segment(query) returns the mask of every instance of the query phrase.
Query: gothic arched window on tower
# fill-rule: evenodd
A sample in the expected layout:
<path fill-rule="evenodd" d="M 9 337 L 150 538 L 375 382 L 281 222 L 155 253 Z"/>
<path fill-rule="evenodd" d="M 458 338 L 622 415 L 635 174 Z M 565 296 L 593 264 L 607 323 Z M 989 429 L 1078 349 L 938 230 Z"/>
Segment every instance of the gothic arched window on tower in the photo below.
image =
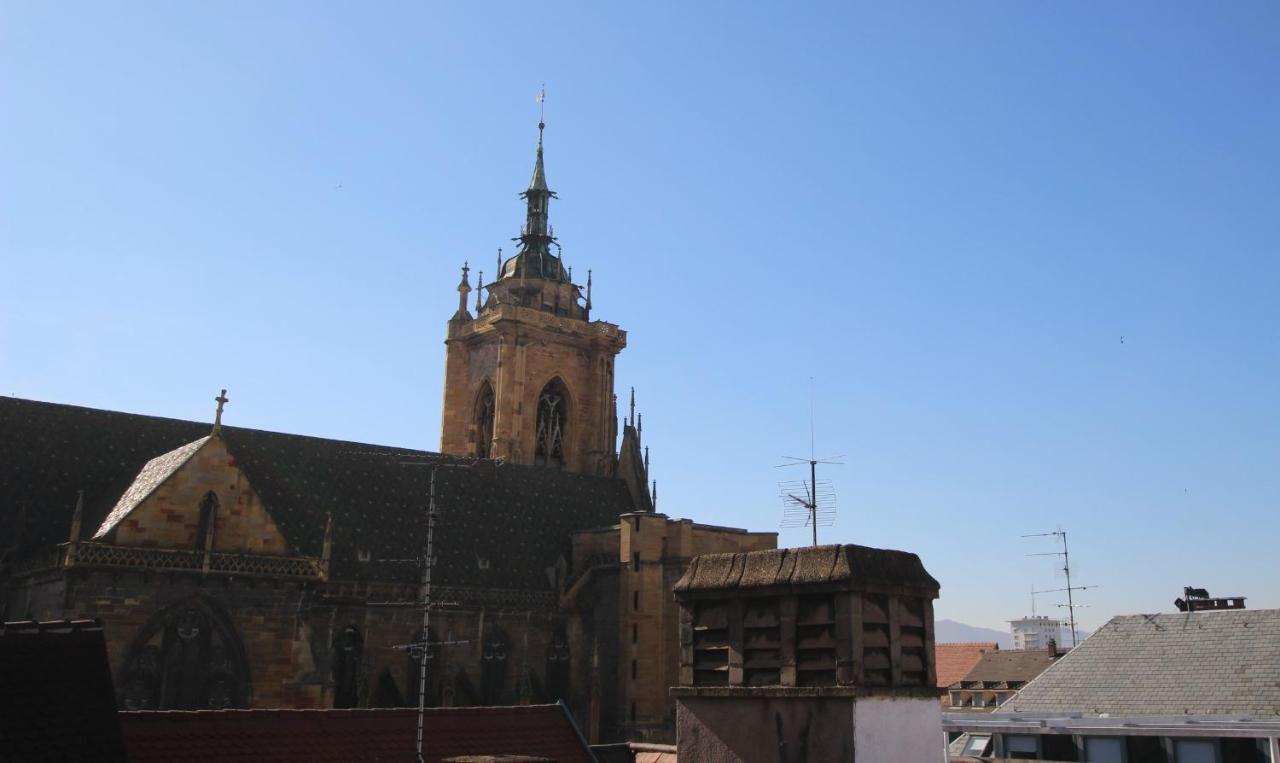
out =
<path fill-rule="evenodd" d="M 562 383 L 558 379 L 554 379 L 543 388 L 539 396 L 536 421 L 534 461 L 538 465 L 563 467 L 565 462 L 564 441 L 567 420 L 568 398 Z"/>
<path fill-rule="evenodd" d="M 495 411 L 495 395 L 487 380 L 483 385 L 477 398 L 475 415 L 476 445 L 476 456 L 480 458 L 489 458 L 493 436 Z"/>

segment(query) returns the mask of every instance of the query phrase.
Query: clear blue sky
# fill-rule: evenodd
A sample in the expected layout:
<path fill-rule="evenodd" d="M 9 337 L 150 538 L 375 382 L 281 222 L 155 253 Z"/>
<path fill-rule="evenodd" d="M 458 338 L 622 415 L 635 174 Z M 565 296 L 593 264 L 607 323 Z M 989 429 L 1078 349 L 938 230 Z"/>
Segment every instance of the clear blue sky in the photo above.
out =
<path fill-rule="evenodd" d="M 815 378 L 818 451 L 847 456 L 828 472 L 839 494 L 839 519 L 823 538 L 915 550 L 943 585 L 937 616 L 993 627 L 1029 611 L 1029 587 L 1057 588 L 1046 541 L 1018 537 L 1062 525 L 1070 531 L 1079 582 L 1098 584 L 1080 618 L 1091 629 L 1113 614 L 1167 610 L 1186 583 L 1280 607 L 1280 98 L 1280 5 L 1273 3 L 653 4 L 0 3 L 0 376 L 2 394 L 166 416 L 210 419 L 217 389 L 230 388 L 230 424 L 422 448 L 438 448 L 444 336 L 463 259 L 491 277 L 496 250 L 517 233 L 536 137 L 535 91 L 547 83 L 547 176 L 560 197 L 551 218 L 578 279 L 595 270 L 595 315 L 630 331 L 618 368 L 620 398 L 636 385 L 664 513 L 766 531 L 778 525 L 780 456 L 808 454 L 809 377 Z M 782 543 L 805 543 L 804 531 L 784 531 Z"/>

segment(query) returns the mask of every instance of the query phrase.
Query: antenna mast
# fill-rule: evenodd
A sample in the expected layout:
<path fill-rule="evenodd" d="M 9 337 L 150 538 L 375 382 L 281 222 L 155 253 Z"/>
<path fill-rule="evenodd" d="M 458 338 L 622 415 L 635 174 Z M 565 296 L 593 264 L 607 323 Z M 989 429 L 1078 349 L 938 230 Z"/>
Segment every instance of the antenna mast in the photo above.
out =
<path fill-rule="evenodd" d="M 830 479 L 819 483 L 816 476 L 816 465 L 820 463 L 836 465 L 842 464 L 841 455 L 817 459 L 816 450 L 813 381 L 810 377 L 810 427 L 811 451 L 809 459 L 783 456 L 792 463 L 780 464 L 776 468 L 808 464 L 811 477 L 807 480 L 779 482 L 779 490 L 784 506 L 784 516 L 780 527 L 799 527 L 808 525 L 812 532 L 812 545 L 818 546 L 817 529 L 820 523 L 824 526 L 831 526 L 834 522 L 836 504 L 834 488 Z"/>
<path fill-rule="evenodd" d="M 1059 529 L 1048 533 L 1031 534 L 1020 536 L 1025 538 L 1034 537 L 1047 537 L 1052 536 L 1058 539 L 1062 545 L 1062 551 L 1030 554 L 1027 556 L 1062 556 L 1062 569 L 1065 575 L 1067 584 L 1065 588 L 1053 589 L 1042 591 L 1033 591 L 1033 614 L 1034 612 L 1034 593 L 1064 592 L 1067 594 L 1068 601 L 1066 605 L 1060 605 L 1068 609 L 1069 615 L 1069 624 L 1073 648 L 1077 643 L 1077 630 L 1075 616 L 1075 608 L 1088 605 L 1074 605 L 1073 592 L 1099 587 L 1095 585 L 1079 586 L 1073 586 L 1071 582 L 1071 575 L 1066 531 L 1060 527 Z"/>

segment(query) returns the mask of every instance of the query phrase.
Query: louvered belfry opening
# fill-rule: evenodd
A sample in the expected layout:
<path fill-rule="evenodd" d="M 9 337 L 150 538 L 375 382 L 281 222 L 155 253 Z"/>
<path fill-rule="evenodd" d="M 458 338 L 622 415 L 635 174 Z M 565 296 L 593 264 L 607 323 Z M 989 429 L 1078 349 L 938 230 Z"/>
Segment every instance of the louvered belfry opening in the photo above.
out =
<path fill-rule="evenodd" d="M 932 603 L 938 594 L 938 585 L 913 553 L 844 545 L 698 556 L 674 589 L 680 604 L 681 686 L 694 687 L 863 687 L 888 690 L 931 689 L 935 682 Z"/>

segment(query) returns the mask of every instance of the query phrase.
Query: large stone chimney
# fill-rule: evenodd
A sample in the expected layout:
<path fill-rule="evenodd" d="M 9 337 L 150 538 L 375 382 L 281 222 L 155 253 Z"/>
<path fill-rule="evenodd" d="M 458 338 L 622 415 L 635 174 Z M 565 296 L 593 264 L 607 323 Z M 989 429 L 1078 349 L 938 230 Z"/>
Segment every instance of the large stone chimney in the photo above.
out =
<path fill-rule="evenodd" d="M 678 758 L 703 762 L 798 761 L 941 761 L 946 750 L 935 686 L 933 602 L 940 588 L 915 554 L 850 545 L 823 546 L 698 556 L 674 588 L 680 607 L 680 685 L 670 691 L 677 701 Z"/>

